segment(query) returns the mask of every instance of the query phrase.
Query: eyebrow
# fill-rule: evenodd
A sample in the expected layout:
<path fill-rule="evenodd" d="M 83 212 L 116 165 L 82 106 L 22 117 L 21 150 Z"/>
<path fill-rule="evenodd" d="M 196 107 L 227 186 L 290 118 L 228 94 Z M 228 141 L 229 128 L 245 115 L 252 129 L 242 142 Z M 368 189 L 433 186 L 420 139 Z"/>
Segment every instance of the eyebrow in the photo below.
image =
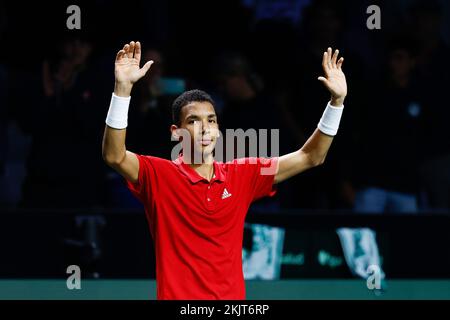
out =
<path fill-rule="evenodd" d="M 188 115 L 186 118 L 186 120 L 197 119 L 201 118 L 200 117 L 196 115 Z M 206 117 L 211 118 L 215 118 L 217 117 L 216 114 L 208 114 L 208 116 Z"/>

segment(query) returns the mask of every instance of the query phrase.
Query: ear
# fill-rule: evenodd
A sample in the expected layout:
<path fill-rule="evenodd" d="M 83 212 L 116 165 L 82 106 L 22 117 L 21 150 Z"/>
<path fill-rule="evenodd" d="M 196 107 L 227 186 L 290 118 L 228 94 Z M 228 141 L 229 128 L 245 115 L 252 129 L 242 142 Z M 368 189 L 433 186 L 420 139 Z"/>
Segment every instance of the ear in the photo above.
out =
<path fill-rule="evenodd" d="M 178 127 L 175 125 L 171 125 L 170 129 L 172 138 L 172 141 L 180 141 L 180 136 L 178 132 Z"/>

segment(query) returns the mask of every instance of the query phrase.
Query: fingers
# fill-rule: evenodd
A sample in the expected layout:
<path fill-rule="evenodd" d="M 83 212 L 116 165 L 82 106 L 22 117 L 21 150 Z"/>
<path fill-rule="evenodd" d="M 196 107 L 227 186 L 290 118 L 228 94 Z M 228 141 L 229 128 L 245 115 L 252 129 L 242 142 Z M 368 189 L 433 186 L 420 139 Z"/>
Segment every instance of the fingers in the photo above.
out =
<path fill-rule="evenodd" d="M 332 49 L 330 46 L 327 50 L 327 64 L 328 68 L 330 68 L 331 70 L 332 66 Z"/>
<path fill-rule="evenodd" d="M 139 71 L 139 76 L 140 78 L 144 76 L 145 76 L 145 75 L 150 68 L 151 66 L 154 62 L 155 61 L 151 60 L 147 62 Z"/>
<path fill-rule="evenodd" d="M 344 59 L 342 56 L 337 63 L 337 68 L 341 70 L 342 69 L 343 61 L 344 63 Z"/>
<path fill-rule="evenodd" d="M 127 54 L 128 58 L 132 59 L 134 56 L 135 46 L 135 42 L 133 41 L 131 41 L 129 45 L 129 49 Z"/>
<path fill-rule="evenodd" d="M 141 45 L 139 41 L 137 41 L 135 45 L 135 51 L 134 56 L 136 60 L 137 58 L 138 62 L 139 62 L 141 58 Z"/>
<path fill-rule="evenodd" d="M 118 61 L 122 59 L 125 54 L 125 52 L 123 49 L 119 51 L 118 52 L 116 56 L 116 61 Z"/>
<path fill-rule="evenodd" d="M 325 51 L 323 55 L 322 66 L 325 73 L 326 74 L 328 74 L 329 67 L 328 66 L 328 53 L 326 52 Z"/>
<path fill-rule="evenodd" d="M 332 67 L 336 68 L 337 66 L 336 67 L 337 59 L 339 54 L 339 50 L 335 50 L 335 51 L 332 57 L 331 61 Z"/>
<path fill-rule="evenodd" d="M 136 42 L 132 41 L 128 44 L 125 44 L 122 50 L 119 51 L 116 56 L 116 61 L 121 59 L 122 58 L 126 57 L 130 59 L 134 58 L 140 61 L 141 57 L 141 46 L 140 42 Z"/>
<path fill-rule="evenodd" d="M 332 50 L 333 49 L 329 48 L 324 53 L 322 62 L 322 66 L 326 75 L 328 75 L 329 72 L 332 68 Z"/>
<path fill-rule="evenodd" d="M 326 67 L 327 53 L 328 52 L 324 52 L 322 62 L 322 66 L 325 68 Z"/>
<path fill-rule="evenodd" d="M 133 58 L 135 45 L 134 41 L 133 41 L 128 44 L 125 44 L 123 48 L 123 50 L 125 53 L 125 55 L 124 56 L 130 59 Z"/>
<path fill-rule="evenodd" d="M 129 49 L 130 51 L 130 46 L 129 44 L 125 44 L 122 50 L 124 51 L 124 56 L 122 57 L 128 57 Z"/>
<path fill-rule="evenodd" d="M 327 75 L 330 70 L 335 69 L 341 69 L 344 60 L 345 59 L 341 57 L 338 61 L 339 53 L 341 52 L 337 49 L 333 52 L 331 47 L 329 47 L 326 52 L 324 52 L 322 63 L 323 68 L 326 74 Z"/>

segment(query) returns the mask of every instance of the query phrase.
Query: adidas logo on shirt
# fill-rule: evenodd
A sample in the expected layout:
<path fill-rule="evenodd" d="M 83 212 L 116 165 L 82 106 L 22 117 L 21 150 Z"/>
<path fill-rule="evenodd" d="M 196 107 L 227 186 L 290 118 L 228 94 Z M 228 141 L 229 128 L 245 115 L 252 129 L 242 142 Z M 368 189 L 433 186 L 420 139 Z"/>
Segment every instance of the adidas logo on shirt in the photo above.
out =
<path fill-rule="evenodd" d="M 222 199 L 225 199 L 232 196 L 232 194 L 228 192 L 226 188 L 225 188 L 222 195 Z"/>

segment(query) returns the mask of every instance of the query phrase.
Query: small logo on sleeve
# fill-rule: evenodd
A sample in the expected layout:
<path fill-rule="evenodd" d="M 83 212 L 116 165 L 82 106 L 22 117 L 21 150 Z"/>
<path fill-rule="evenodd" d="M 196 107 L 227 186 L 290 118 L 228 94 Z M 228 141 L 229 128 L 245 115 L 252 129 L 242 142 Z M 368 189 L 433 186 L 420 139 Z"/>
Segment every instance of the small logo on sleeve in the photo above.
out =
<path fill-rule="evenodd" d="M 222 195 L 222 199 L 224 199 L 228 198 L 232 196 L 232 194 L 228 192 L 226 188 L 225 188 Z"/>

